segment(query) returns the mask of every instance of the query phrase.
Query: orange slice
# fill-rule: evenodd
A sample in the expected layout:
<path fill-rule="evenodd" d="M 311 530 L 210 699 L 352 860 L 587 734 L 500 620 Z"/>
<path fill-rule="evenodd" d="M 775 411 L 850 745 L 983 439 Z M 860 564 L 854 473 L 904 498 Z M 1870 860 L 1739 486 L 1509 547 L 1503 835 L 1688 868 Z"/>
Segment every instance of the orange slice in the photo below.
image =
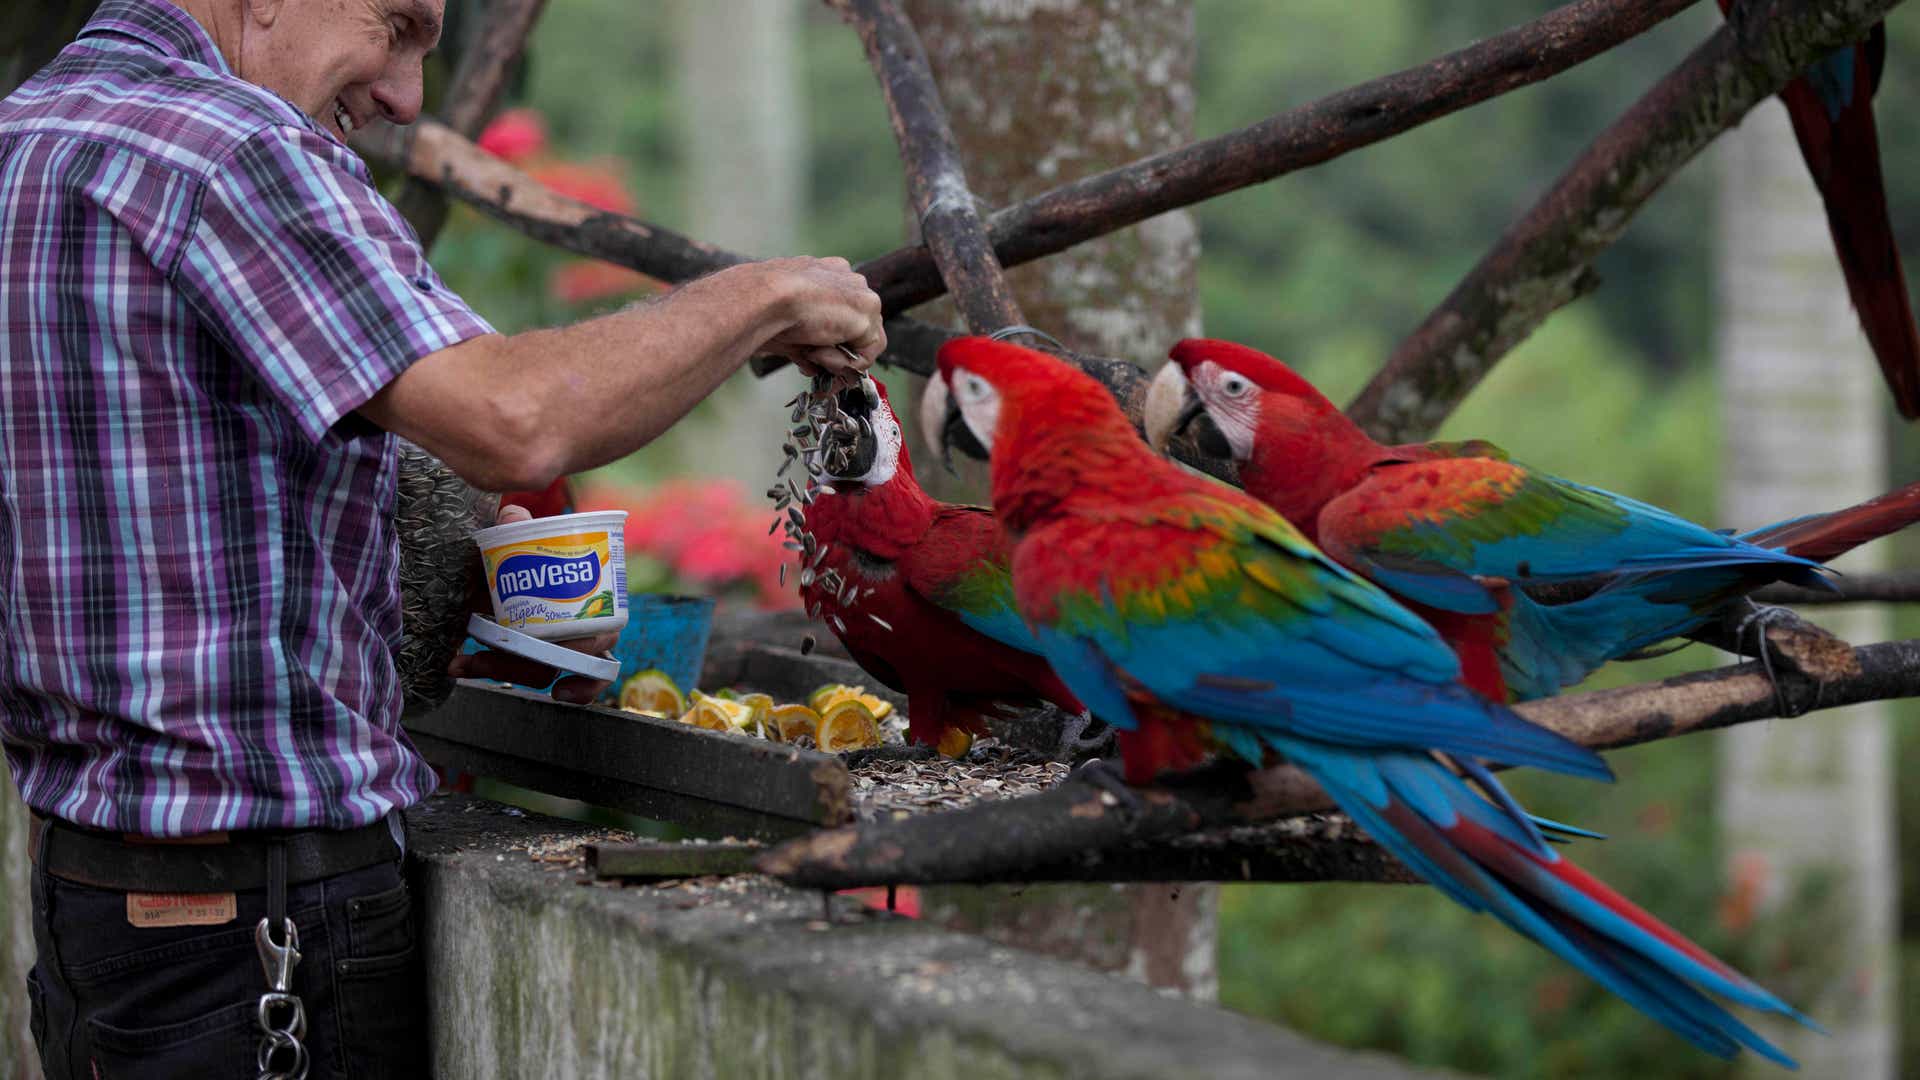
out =
<path fill-rule="evenodd" d="M 835 752 L 879 746 L 882 741 L 881 730 L 871 710 L 860 700 L 848 698 L 830 706 L 821 716 L 816 741 L 820 751 Z"/>
<path fill-rule="evenodd" d="M 974 741 L 974 736 L 961 728 L 948 727 L 942 735 L 937 745 L 938 753 L 950 758 L 960 758 L 967 753 Z"/>
<path fill-rule="evenodd" d="M 786 704 L 773 707 L 769 715 L 771 737 L 788 742 L 802 735 L 817 738 L 821 716 L 808 706 L 797 704 Z"/>
<path fill-rule="evenodd" d="M 649 713 L 657 716 L 678 717 L 688 709 L 684 697 L 672 679 L 660 669 L 648 669 L 636 673 L 621 684 L 618 707 L 628 711 Z"/>
<path fill-rule="evenodd" d="M 877 721 L 885 720 L 894 710 L 892 704 L 879 696 L 868 693 L 865 686 L 851 686 L 843 684 L 828 684 L 817 689 L 809 696 L 808 705 L 823 716 L 836 705 L 848 700 L 859 701 Z"/>

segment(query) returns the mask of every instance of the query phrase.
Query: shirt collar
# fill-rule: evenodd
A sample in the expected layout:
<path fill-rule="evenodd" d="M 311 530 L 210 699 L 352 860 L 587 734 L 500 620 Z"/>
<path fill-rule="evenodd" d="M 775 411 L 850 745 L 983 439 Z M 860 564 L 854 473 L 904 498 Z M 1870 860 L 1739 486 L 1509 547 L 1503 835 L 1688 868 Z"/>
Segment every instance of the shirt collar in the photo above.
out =
<path fill-rule="evenodd" d="M 120 34 L 142 41 L 165 55 L 200 64 L 227 74 L 233 73 L 207 32 L 192 16 L 169 0 L 105 0 L 80 33 L 80 37 L 108 34 Z"/>

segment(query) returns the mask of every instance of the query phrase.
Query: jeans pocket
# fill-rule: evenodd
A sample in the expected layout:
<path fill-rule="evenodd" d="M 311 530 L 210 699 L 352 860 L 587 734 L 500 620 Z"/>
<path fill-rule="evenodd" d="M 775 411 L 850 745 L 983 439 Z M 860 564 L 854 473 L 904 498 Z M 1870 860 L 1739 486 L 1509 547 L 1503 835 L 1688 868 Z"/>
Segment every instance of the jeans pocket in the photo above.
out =
<path fill-rule="evenodd" d="M 335 961 L 335 998 L 341 1033 L 340 1057 L 346 1075 L 355 1078 L 417 1077 L 427 1075 L 427 1016 L 424 981 L 417 949 L 410 942 L 402 951 L 372 958 L 346 958 Z"/>
<path fill-rule="evenodd" d="M 344 954 L 349 959 L 373 959 L 410 950 L 415 943 L 411 893 L 404 881 L 393 889 L 350 899 L 346 905 L 346 920 L 348 939 Z"/>
<path fill-rule="evenodd" d="M 225 1006 L 189 1019 L 155 1027 L 137 1029 L 121 1028 L 91 1017 L 85 1024 L 93 1075 L 106 1080 L 137 1078 L 144 1080 L 211 1080 L 228 1077 L 249 1078 L 259 1075 L 256 1060 L 260 1034 L 255 1020 L 256 1002 L 249 1001 Z"/>
<path fill-rule="evenodd" d="M 29 968 L 26 978 L 26 983 L 29 1007 L 29 1026 L 31 1036 L 37 1049 L 45 1046 L 47 1021 L 45 1009 L 44 994 L 38 975 L 37 965 Z"/>

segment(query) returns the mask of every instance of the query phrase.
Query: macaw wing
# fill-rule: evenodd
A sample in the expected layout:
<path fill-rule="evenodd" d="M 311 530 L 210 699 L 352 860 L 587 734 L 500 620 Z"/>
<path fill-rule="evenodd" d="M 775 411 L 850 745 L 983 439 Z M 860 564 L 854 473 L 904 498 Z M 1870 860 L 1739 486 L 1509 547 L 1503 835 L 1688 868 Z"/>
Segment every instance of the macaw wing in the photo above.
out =
<path fill-rule="evenodd" d="M 1062 590 L 1040 635 L 1041 646 L 1061 678 L 1102 718 L 1125 727 L 1131 712 L 1114 715 L 1116 701 L 1141 696 L 1206 719 L 1229 745 L 1244 747 L 1248 735 L 1271 746 L 1289 737 L 1367 749 L 1434 749 L 1517 765 L 1528 764 L 1583 775 L 1607 775 L 1605 765 L 1591 752 L 1484 699 L 1459 683 L 1456 658 L 1429 626 L 1381 592 L 1327 558 L 1267 508 L 1201 496 L 1161 510 L 1155 528 L 1113 530 L 1113 559 L 1101 588 Z M 1022 546 L 1021 560 L 1046 558 L 1042 543 Z"/>
<path fill-rule="evenodd" d="M 1009 647 L 1036 654 L 1043 650 L 1015 607 L 1009 565 L 1011 552 L 990 510 L 980 507 L 949 505 L 940 508 L 922 540 L 902 555 L 896 564 L 909 588 L 935 605 L 952 613 L 970 628 Z"/>
<path fill-rule="evenodd" d="M 1383 466 L 1365 481 L 1329 503 L 1319 518 L 1319 535 L 1329 552 L 1395 593 L 1435 608 L 1483 614 L 1497 609 L 1496 596 L 1480 579 L 1499 579 L 1525 585 L 1612 575 L 1774 561 L 1799 561 L 1706 529 L 1653 506 L 1601 490 L 1541 474 L 1514 463 L 1482 458 L 1454 458 Z"/>

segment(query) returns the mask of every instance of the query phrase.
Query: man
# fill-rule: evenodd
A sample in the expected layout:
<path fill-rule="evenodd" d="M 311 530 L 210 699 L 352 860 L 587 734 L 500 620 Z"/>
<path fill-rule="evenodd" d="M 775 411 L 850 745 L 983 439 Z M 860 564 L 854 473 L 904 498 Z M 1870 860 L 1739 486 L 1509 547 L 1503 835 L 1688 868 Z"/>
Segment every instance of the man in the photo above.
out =
<path fill-rule="evenodd" d="M 817 370 L 864 369 L 884 346 L 878 299 L 842 260 L 788 259 L 737 267 L 685 286 L 660 302 L 570 327 L 501 337 L 446 289 L 343 139 L 374 116 L 410 123 L 420 109 L 422 60 L 437 39 L 443 0 L 107 0 L 74 44 L 0 105 L 0 538 L 0 740 L 34 821 L 32 1027 L 48 1077 L 421 1076 L 425 1017 L 394 815 L 430 792 L 435 778 L 398 729 L 394 435 L 418 442 L 483 489 L 527 489 L 632 452 L 674 423 L 756 351 L 779 351 Z M 469 659 L 466 674 L 506 672 Z"/>

